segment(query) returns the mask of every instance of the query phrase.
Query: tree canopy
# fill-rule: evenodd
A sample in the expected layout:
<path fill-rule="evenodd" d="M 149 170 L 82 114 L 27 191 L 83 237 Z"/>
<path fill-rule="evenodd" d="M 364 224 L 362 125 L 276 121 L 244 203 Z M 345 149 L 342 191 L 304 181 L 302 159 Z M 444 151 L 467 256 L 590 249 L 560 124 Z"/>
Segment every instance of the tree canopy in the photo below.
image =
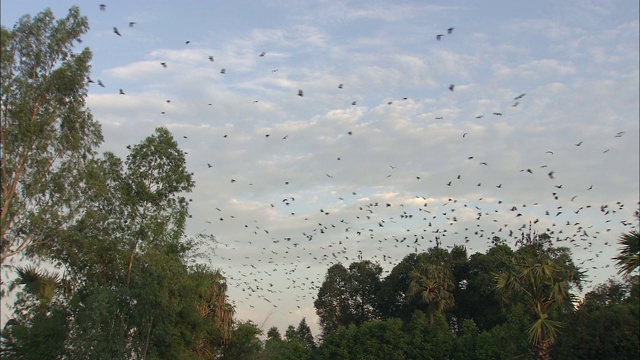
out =
<path fill-rule="evenodd" d="M 11 30 L 3 26 L 1 30 L 1 76 L 0 95 L 2 198 L 0 241 L 1 249 L 0 260 L 4 263 L 15 255 L 33 255 L 38 246 L 53 241 L 57 232 L 69 225 L 82 213 L 84 202 L 81 192 L 83 180 L 82 173 L 84 166 L 95 154 L 95 149 L 102 141 L 101 126 L 84 106 L 87 94 L 86 81 L 90 68 L 91 53 L 88 47 L 79 52 L 73 52 L 75 43 L 89 28 L 87 18 L 80 15 L 79 7 L 72 7 L 65 18 L 56 21 L 50 8 L 33 17 L 25 14 Z"/>

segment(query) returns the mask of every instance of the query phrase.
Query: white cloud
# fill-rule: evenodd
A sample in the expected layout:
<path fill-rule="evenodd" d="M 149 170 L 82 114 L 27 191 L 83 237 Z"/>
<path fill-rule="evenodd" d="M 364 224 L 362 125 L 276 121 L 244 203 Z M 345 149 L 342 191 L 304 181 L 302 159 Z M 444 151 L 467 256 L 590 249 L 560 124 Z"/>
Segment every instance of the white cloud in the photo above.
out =
<path fill-rule="evenodd" d="M 264 16 L 234 22 L 233 29 L 222 28 L 208 17 L 181 18 L 183 13 L 131 8 L 131 14 L 151 11 L 128 36 L 115 37 L 103 18 L 87 42 L 96 41 L 93 71 L 103 79 L 106 89 L 91 85 L 87 103 L 106 134 L 104 148 L 126 156 L 125 145 L 140 141 L 158 126 L 168 126 L 187 155 L 187 164 L 197 180 L 188 233 L 211 232 L 221 241 L 213 259 L 229 278 L 231 298 L 237 303 L 239 317 L 261 322 L 273 311 L 265 326 L 297 324 L 302 316 L 314 323 L 312 300 L 330 262 L 354 262 L 359 254 L 384 264 L 386 271 L 409 252 L 433 246 L 437 235 L 444 245 L 465 244 L 474 251 L 485 251 L 493 234 L 504 237 L 537 219 L 537 229 L 574 236 L 577 221 L 592 227 L 587 229 L 603 259 L 615 253 L 614 247 L 602 245 L 625 230 L 620 221 L 629 219 L 638 199 L 638 78 L 638 20 L 620 4 L 607 8 L 583 4 L 576 5 L 589 19 L 583 23 L 562 3 L 548 9 L 535 4 L 525 20 L 519 7 L 501 7 L 499 15 L 485 6 L 432 6 L 414 3 L 399 4 L 295 1 L 252 9 Z M 160 35 L 148 30 L 175 17 L 190 26 L 172 26 Z M 623 209 L 605 216 L 598 210 L 601 203 L 616 206 L 616 200 L 625 203 Z M 577 240 L 576 258 L 592 257 L 582 240 Z M 451 25 L 455 25 L 454 33 L 439 42 L 434 37 Z M 203 6 L 199 12 L 215 15 L 217 9 Z"/>

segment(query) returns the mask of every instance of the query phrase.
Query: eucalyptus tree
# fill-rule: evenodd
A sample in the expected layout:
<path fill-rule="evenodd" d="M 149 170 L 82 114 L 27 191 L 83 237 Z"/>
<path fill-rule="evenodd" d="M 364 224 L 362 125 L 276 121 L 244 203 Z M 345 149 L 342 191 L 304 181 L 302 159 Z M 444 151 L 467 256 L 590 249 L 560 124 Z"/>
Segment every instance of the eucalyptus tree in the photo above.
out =
<path fill-rule="evenodd" d="M 89 28 L 87 18 L 80 15 L 79 7 L 73 6 L 65 18 L 56 20 L 50 8 L 33 17 L 24 15 L 12 29 L 1 28 L 0 124 L 1 180 L 2 187 L 0 221 L 0 261 L 4 265 L 15 255 L 33 256 L 39 246 L 55 240 L 57 232 L 73 223 L 83 210 L 82 183 L 82 171 L 85 163 L 95 155 L 95 149 L 102 141 L 101 127 L 85 106 L 87 92 L 86 79 L 89 74 L 92 55 L 88 47 L 74 53 L 74 45 Z"/>
<path fill-rule="evenodd" d="M 190 246 L 184 239 L 189 200 L 184 196 L 191 191 L 194 185 L 191 175 L 186 169 L 184 153 L 166 128 L 158 128 L 153 135 L 130 147 L 130 153 L 124 161 L 110 153 L 105 153 L 102 159 L 94 159 L 86 167 L 85 195 L 88 205 L 77 223 L 64 233 L 50 252 L 55 259 L 65 265 L 68 275 L 77 288 L 69 302 L 74 315 L 72 322 L 73 337 L 70 341 L 74 352 L 72 357 L 115 358 L 144 357 L 159 352 L 182 358 L 185 350 L 198 348 L 196 338 L 185 327 L 199 328 L 204 319 L 219 320 L 205 312 L 202 307 L 217 306 L 226 289 L 221 288 L 221 278 L 212 273 L 200 282 L 196 275 L 190 276 L 185 257 Z"/>

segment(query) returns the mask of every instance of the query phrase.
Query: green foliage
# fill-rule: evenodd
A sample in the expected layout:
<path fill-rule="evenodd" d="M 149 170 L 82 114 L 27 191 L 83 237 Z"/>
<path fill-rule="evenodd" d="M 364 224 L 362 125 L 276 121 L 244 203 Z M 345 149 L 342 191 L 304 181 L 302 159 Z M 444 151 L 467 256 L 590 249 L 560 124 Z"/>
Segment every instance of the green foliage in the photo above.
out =
<path fill-rule="evenodd" d="M 51 10 L 47 9 L 34 17 L 24 15 L 11 31 L 2 26 L 0 96 L 2 192 L 1 231 L 0 241 L 1 249 L 0 259 L 3 264 L 14 255 L 35 255 L 47 251 L 39 247 L 55 240 L 58 232 L 73 223 L 84 207 L 82 170 L 86 161 L 94 156 L 94 150 L 102 141 L 101 128 L 85 107 L 87 92 L 85 80 L 90 68 L 91 53 L 87 47 L 77 54 L 73 52 L 74 41 L 88 30 L 87 18 L 80 15 L 78 7 L 72 7 L 66 17 L 56 21 Z"/>
<path fill-rule="evenodd" d="M 358 325 L 370 320 L 377 319 L 379 316 L 377 309 L 377 296 L 381 285 L 380 276 L 382 272 L 382 268 L 377 264 L 367 260 L 353 263 L 349 267 L 349 277 L 350 281 L 347 287 L 349 294 L 349 298 L 351 301 L 350 307 L 353 315 L 354 322 Z"/>
<path fill-rule="evenodd" d="M 317 351 L 314 355 L 313 359 L 350 359 L 357 358 L 353 354 L 361 350 L 356 347 L 355 338 L 355 332 L 357 331 L 357 327 L 353 324 L 347 327 L 341 325 L 333 332 L 324 336 L 322 342 Z"/>
<path fill-rule="evenodd" d="M 400 319 L 376 320 L 367 322 L 358 327 L 352 324 L 347 327 L 341 326 L 333 333 L 326 337 L 311 357 L 317 359 L 447 359 L 452 351 L 454 343 L 454 337 L 442 315 L 437 315 L 433 325 L 430 325 L 424 314 L 417 312 L 410 322 L 404 322 Z"/>
<path fill-rule="evenodd" d="M 33 265 L 26 266 L 20 266 L 16 267 L 18 278 L 11 282 L 9 289 L 10 291 L 19 286 L 23 286 L 23 291 L 37 298 L 39 304 L 38 305 L 44 309 L 53 301 L 56 294 L 62 291 L 65 286 L 59 275 L 45 270 L 39 270 Z"/>
<path fill-rule="evenodd" d="M 454 291 L 455 307 L 452 311 L 457 319 L 473 319 L 480 330 L 488 330 L 505 321 L 504 314 L 501 310 L 501 303 L 495 291 L 495 280 L 493 275 L 503 270 L 506 265 L 504 259 L 512 256 L 513 250 L 506 245 L 498 243 L 483 253 L 477 253 L 470 256 L 463 272 L 459 272 L 456 276 L 457 286 Z"/>
<path fill-rule="evenodd" d="M 461 359 L 459 360 L 473 359 L 477 359 L 476 352 L 478 347 L 479 337 L 479 331 L 474 321 L 469 319 L 463 322 L 462 335 L 456 338 L 455 347 L 453 353 L 453 360 Z"/>
<path fill-rule="evenodd" d="M 285 339 L 288 341 L 292 341 L 296 339 L 297 339 L 297 335 L 295 327 L 293 325 L 289 325 L 285 333 Z"/>
<path fill-rule="evenodd" d="M 296 337 L 299 341 L 305 348 L 310 349 L 314 349 L 316 346 L 314 338 L 310 328 L 307 324 L 304 316 L 296 329 Z"/>
<path fill-rule="evenodd" d="M 226 283 L 220 272 L 200 267 L 189 269 L 186 263 L 191 244 L 183 239 L 185 221 L 188 215 L 188 202 L 182 195 L 193 188 L 193 182 L 185 167 L 184 153 L 180 150 L 168 130 L 159 127 L 153 135 L 133 147 L 125 163 L 108 152 L 102 159 L 91 162 L 87 168 L 89 209 L 52 252 L 67 266 L 70 275 L 79 286 L 70 303 L 76 316 L 73 326 L 74 340 L 86 346 L 73 348 L 74 357 L 109 358 L 153 357 L 186 358 L 198 356 L 212 358 L 230 337 L 233 309 L 228 303 L 226 295 Z M 94 303 L 102 304 L 109 312 L 98 311 L 92 307 Z"/>
<path fill-rule="evenodd" d="M 619 256 L 613 257 L 619 269 L 618 273 L 628 275 L 630 274 L 640 267 L 640 232 L 636 230 L 633 230 L 628 233 L 620 235 L 618 244 L 622 246 Z M 640 210 L 635 212 L 636 218 L 640 226 Z"/>
<path fill-rule="evenodd" d="M 267 333 L 267 342 L 271 341 L 275 342 L 282 341 L 282 338 L 280 333 L 277 327 L 274 326 L 270 328 Z"/>
<path fill-rule="evenodd" d="M 525 359 L 533 357 L 529 340 L 526 334 L 530 324 L 529 315 L 524 307 L 520 304 L 516 304 L 503 310 L 506 321 L 484 332 L 479 335 L 478 347 L 476 351 L 478 358 L 485 359 L 506 359 L 523 358 Z"/>
<path fill-rule="evenodd" d="M 306 346 L 299 340 L 297 335 L 294 334 L 295 330 L 292 325 L 286 331 L 290 333 L 290 337 L 283 341 L 280 337 L 279 331 L 274 327 L 269 330 L 264 346 L 264 350 L 260 357 L 261 359 L 286 360 L 294 360 L 307 359 L 311 352 L 311 349 Z M 293 332 L 289 331 L 293 328 Z"/>
<path fill-rule="evenodd" d="M 250 321 L 238 322 L 233 329 L 230 344 L 224 348 L 222 359 L 245 359 L 250 360 L 259 358 L 263 345 L 261 340 L 257 337 L 263 333 L 254 323 Z"/>
<path fill-rule="evenodd" d="M 407 325 L 407 330 L 409 337 L 408 357 L 415 359 L 448 359 L 454 348 L 454 335 L 449 326 L 445 317 L 441 314 L 436 314 L 432 323 L 429 318 L 418 310 Z"/>
<path fill-rule="evenodd" d="M 406 294 L 410 297 L 416 297 L 420 303 L 425 305 L 430 325 L 434 322 L 434 314 L 441 313 L 453 307 L 455 303 L 453 295 L 455 284 L 449 254 L 447 251 L 439 248 L 433 248 L 427 253 L 419 255 L 418 265 L 410 272 L 411 280 Z"/>
<path fill-rule="evenodd" d="M 305 359 L 309 356 L 310 352 L 306 347 L 297 340 L 291 341 L 278 341 L 280 342 L 266 340 L 265 344 L 265 348 L 260 357 L 260 359 L 277 360 L 300 360 Z"/>
<path fill-rule="evenodd" d="M 358 329 L 356 340 L 360 347 L 362 348 L 363 358 L 370 359 L 382 358 L 391 360 L 394 359 L 404 359 L 408 346 L 407 340 L 402 328 L 403 324 L 401 320 L 397 319 L 390 319 L 385 321 L 371 321 L 364 324 Z"/>
<path fill-rule="evenodd" d="M 577 311 L 569 316 L 564 327 L 572 330 L 563 332 L 559 337 L 553 353 L 554 358 L 571 359 L 634 359 L 640 357 L 640 297 L 635 293 L 626 291 L 623 299 L 618 299 L 619 287 L 628 288 L 638 285 L 625 284 L 609 281 L 596 289 L 594 292 L 607 294 L 612 292 L 616 295 L 612 301 L 611 296 L 588 295 Z M 637 283 L 637 279 L 631 279 L 632 282 Z"/>
<path fill-rule="evenodd" d="M 381 283 L 381 288 L 378 294 L 378 305 L 382 317 L 386 319 L 397 317 L 405 320 L 409 320 L 411 315 L 418 305 L 417 298 L 408 298 L 407 293 L 411 279 L 411 272 L 418 262 L 418 254 L 412 253 L 408 255 L 393 268 L 388 276 L 383 279 Z"/>
<path fill-rule="evenodd" d="M 49 359 L 62 357 L 65 352 L 65 341 L 68 334 L 68 315 L 65 310 L 58 306 L 48 308 L 50 310 L 46 312 L 38 312 L 25 322 L 24 317 L 21 321 L 10 324 L 2 330 L 2 340 L 0 350 L 0 358 L 5 359 Z"/>
<path fill-rule="evenodd" d="M 585 298 L 581 307 L 587 306 L 594 307 L 606 306 L 620 304 L 626 299 L 627 299 L 631 289 L 632 283 L 626 284 L 620 282 L 614 279 L 608 279 L 605 283 L 597 285 L 593 290 L 585 294 Z"/>
<path fill-rule="evenodd" d="M 89 160 L 83 169 L 86 206 L 76 223 L 57 233 L 57 241 L 47 245 L 49 257 L 65 266 L 66 274 L 64 283 L 53 275 L 30 268 L 20 269 L 17 284 L 24 285 L 24 290 L 17 295 L 21 302 L 16 304 L 25 315 L 17 322 L 25 328 L 24 334 L 36 334 L 44 332 L 53 320 L 34 322 L 40 312 L 48 313 L 57 306 L 70 315 L 60 326 L 64 356 L 72 358 L 115 359 L 146 358 L 215 358 L 230 341 L 234 310 L 227 300 L 226 281 L 219 271 L 213 271 L 203 266 L 189 267 L 187 263 L 195 242 L 184 239 L 184 226 L 188 213 L 188 202 L 184 196 L 195 185 L 185 167 L 184 153 L 180 150 L 168 130 L 159 127 L 154 134 L 135 146 L 124 162 L 108 152 L 102 158 Z M 7 334 L 6 340 L 22 346 L 30 337 Z"/>
<path fill-rule="evenodd" d="M 361 261 L 350 265 L 348 270 L 340 264 L 333 265 L 328 271 L 324 281 L 318 292 L 318 297 L 314 303 L 323 331 L 323 336 L 335 331 L 338 327 L 353 324 L 359 325 L 379 317 L 378 306 L 378 296 L 381 286 L 380 275 L 383 271 L 380 266 L 369 261 Z"/>
<path fill-rule="evenodd" d="M 551 348 L 557 337 L 561 326 L 561 322 L 552 318 L 556 312 L 563 312 L 572 311 L 575 297 L 570 291 L 572 286 L 580 286 L 583 275 L 572 262 L 568 248 L 553 248 L 550 244 L 550 238 L 544 234 L 539 236 L 527 236 L 523 234 L 522 247 L 510 258 L 505 259 L 508 267 L 496 275 L 496 289 L 502 294 L 505 301 L 518 301 L 525 305 L 531 315 L 532 323 L 527 331 L 528 336 L 534 348 L 539 359 L 547 359 Z"/>
<path fill-rule="evenodd" d="M 353 324 L 348 327 L 341 326 L 336 332 L 327 337 L 317 351 L 315 359 L 383 359 L 402 359 L 406 358 L 407 352 L 407 343 L 406 334 L 402 331 L 403 324 L 401 320 L 397 319 L 391 319 L 387 320 L 377 320 L 367 322 L 358 328 Z"/>
<path fill-rule="evenodd" d="M 348 272 L 342 264 L 335 264 L 328 269 L 325 279 L 319 290 L 318 295 L 314 303 L 317 315 L 319 316 L 324 335 L 331 333 L 337 330 L 340 325 L 351 323 L 349 303 L 349 297 L 347 285 L 350 281 Z"/>
<path fill-rule="evenodd" d="M 14 303 L 15 317 L 9 321 L 2 332 L 2 346 L 0 350 L 1 358 L 16 359 L 28 358 L 33 359 L 46 359 L 63 354 L 65 349 L 65 341 L 69 330 L 68 325 L 68 314 L 61 301 L 66 289 L 65 283 L 57 274 L 44 270 L 39 270 L 33 265 L 24 267 L 17 267 L 16 271 L 18 276 L 10 285 L 11 290 L 21 286 L 21 291 L 17 293 L 16 299 Z"/>

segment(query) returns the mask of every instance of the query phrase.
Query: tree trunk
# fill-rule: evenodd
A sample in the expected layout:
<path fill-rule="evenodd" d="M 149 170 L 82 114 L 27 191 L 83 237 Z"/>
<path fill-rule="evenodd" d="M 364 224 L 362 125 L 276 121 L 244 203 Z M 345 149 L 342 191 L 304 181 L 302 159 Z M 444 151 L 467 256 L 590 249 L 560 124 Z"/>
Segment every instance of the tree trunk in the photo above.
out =
<path fill-rule="evenodd" d="M 536 360 L 551 360 L 551 356 L 550 355 L 552 343 L 549 341 L 543 341 L 543 342 L 535 346 L 536 358 Z"/>

